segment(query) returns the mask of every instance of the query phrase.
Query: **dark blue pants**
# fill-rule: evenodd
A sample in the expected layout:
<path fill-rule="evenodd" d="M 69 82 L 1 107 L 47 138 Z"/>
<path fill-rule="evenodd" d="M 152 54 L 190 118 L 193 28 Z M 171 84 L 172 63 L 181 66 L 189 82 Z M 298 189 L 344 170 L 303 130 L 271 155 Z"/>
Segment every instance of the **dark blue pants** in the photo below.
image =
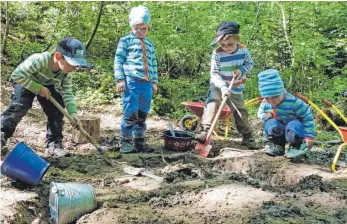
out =
<path fill-rule="evenodd" d="M 64 115 L 47 99 L 38 95 L 37 96 L 33 93 L 22 86 L 18 84 L 14 84 L 14 93 L 12 97 L 12 101 L 8 109 L 4 111 L 1 117 L 1 132 L 5 132 L 4 133 L 5 140 L 9 138 L 13 135 L 18 124 L 32 106 L 33 101 L 36 96 L 44 112 L 48 118 L 47 126 L 46 141 L 47 144 L 54 141 L 59 138 L 62 138 L 63 119 Z M 64 107 L 62 96 L 54 88 L 54 86 L 44 86 L 49 89 L 53 97 L 58 103 Z"/>
<path fill-rule="evenodd" d="M 146 120 L 148 113 L 150 109 L 152 97 L 152 83 L 144 80 L 132 78 L 127 76 L 125 82 L 126 80 L 126 90 L 122 98 L 123 112 L 124 112 L 121 124 L 121 134 L 123 138 L 130 139 L 134 137 L 136 138 L 140 138 L 144 137 L 144 134 L 147 127 L 146 124 Z"/>
<path fill-rule="evenodd" d="M 292 146 L 298 148 L 302 144 L 304 137 L 304 131 L 303 124 L 299 120 L 295 120 L 291 121 L 285 125 L 273 118 L 268 120 L 264 123 L 264 128 L 267 139 L 271 142 L 277 145 L 285 146 L 286 141 L 287 142 Z"/>

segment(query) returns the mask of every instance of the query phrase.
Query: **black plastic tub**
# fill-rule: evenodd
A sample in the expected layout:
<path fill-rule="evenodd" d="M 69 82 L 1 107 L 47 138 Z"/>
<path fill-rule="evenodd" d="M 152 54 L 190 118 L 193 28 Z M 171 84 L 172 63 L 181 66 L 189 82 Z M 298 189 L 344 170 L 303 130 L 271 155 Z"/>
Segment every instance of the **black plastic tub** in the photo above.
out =
<path fill-rule="evenodd" d="M 164 145 L 165 149 L 176 151 L 189 151 L 194 149 L 195 147 L 196 141 L 193 139 L 195 139 L 195 135 L 193 133 L 184 131 L 174 131 L 176 136 L 177 137 L 173 137 L 170 132 L 171 131 L 167 130 L 163 132 Z"/>

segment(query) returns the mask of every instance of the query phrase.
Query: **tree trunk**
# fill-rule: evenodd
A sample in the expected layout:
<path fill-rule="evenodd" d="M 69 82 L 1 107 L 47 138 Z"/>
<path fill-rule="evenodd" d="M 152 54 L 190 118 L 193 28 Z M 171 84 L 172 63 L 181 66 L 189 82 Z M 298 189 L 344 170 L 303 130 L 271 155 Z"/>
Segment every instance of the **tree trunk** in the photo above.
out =
<path fill-rule="evenodd" d="M 96 23 L 95 24 L 94 29 L 90 38 L 86 44 L 86 49 L 87 51 L 95 35 L 101 20 L 101 17 L 104 5 L 104 4 L 103 0 L 100 4 L 99 11 Z"/>
<path fill-rule="evenodd" d="M 294 67 L 295 58 L 295 54 L 294 49 L 291 43 L 290 42 L 287 32 L 286 20 L 285 15 L 284 8 L 282 4 L 279 4 L 281 10 L 282 18 L 282 22 L 284 34 L 286 41 L 288 45 L 288 47 L 291 53 L 291 67 Z"/>
<path fill-rule="evenodd" d="M 5 31 L 3 37 L 3 44 L 1 48 L 1 54 L 4 54 L 5 52 L 7 38 L 9 31 L 9 23 L 8 8 L 8 1 L 6 1 L 5 4 L 5 19 L 6 17 Z"/>
<path fill-rule="evenodd" d="M 99 140 L 100 136 L 100 118 L 95 116 L 84 116 L 86 117 L 81 116 L 80 118 L 81 124 L 83 128 L 91 137 L 97 141 Z M 88 139 L 82 134 L 79 130 L 73 129 L 72 134 L 72 141 L 75 143 L 89 143 Z"/>

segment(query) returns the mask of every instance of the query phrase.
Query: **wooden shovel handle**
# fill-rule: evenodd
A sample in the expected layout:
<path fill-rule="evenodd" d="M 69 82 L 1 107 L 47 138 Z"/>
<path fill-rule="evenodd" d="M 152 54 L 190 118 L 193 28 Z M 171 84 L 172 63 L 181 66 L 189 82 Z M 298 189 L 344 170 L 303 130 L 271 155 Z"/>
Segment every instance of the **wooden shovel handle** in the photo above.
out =
<path fill-rule="evenodd" d="M 323 103 L 330 107 L 332 107 L 334 104 L 330 101 L 325 98 L 323 98 L 322 101 Z"/>
<path fill-rule="evenodd" d="M 72 124 L 76 124 L 76 121 L 71 117 L 73 116 L 69 115 L 65 109 L 64 109 L 50 94 L 49 99 L 58 109 L 61 112 L 65 115 Z M 104 153 L 104 151 L 92 137 L 79 125 L 77 125 L 77 126 L 80 131 L 90 142 L 91 143 L 95 146 L 100 153 Z"/>
<path fill-rule="evenodd" d="M 300 98 L 302 100 L 306 103 L 309 103 L 309 99 L 308 98 L 304 96 L 299 93 L 296 93 L 296 97 Z"/>
<path fill-rule="evenodd" d="M 209 139 L 213 132 L 215 126 L 223 109 L 224 105 L 228 99 L 228 97 L 224 97 L 215 116 L 209 131 L 208 133 L 205 141 L 209 141 Z M 233 86 L 233 84 L 235 80 L 235 78 L 233 77 L 229 85 L 228 89 L 230 92 Z"/>

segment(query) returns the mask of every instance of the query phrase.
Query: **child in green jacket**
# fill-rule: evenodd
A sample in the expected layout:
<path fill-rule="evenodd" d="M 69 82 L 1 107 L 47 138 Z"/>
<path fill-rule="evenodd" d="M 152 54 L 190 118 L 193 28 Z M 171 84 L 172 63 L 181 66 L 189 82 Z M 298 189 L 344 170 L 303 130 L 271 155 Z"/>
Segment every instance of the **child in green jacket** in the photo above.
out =
<path fill-rule="evenodd" d="M 51 95 L 62 107 L 66 107 L 69 114 L 73 117 L 76 122 L 79 122 L 76 110 L 76 106 L 70 80 L 68 78 L 68 73 L 75 71 L 77 67 L 89 67 L 85 57 L 85 49 L 82 43 L 78 39 L 71 37 L 67 37 L 60 42 L 56 48 L 55 52 L 46 52 L 33 54 L 17 67 L 10 76 L 14 87 L 14 92 L 11 103 L 8 109 L 4 111 L 1 117 L 1 150 L 6 145 L 7 139 L 13 135 L 18 124 L 31 107 L 34 99 L 36 96 L 48 120 L 47 124 L 46 143 L 46 154 L 53 156 L 63 156 L 68 153 L 63 147 L 62 141 L 63 115 L 54 105 L 49 99 Z"/>

